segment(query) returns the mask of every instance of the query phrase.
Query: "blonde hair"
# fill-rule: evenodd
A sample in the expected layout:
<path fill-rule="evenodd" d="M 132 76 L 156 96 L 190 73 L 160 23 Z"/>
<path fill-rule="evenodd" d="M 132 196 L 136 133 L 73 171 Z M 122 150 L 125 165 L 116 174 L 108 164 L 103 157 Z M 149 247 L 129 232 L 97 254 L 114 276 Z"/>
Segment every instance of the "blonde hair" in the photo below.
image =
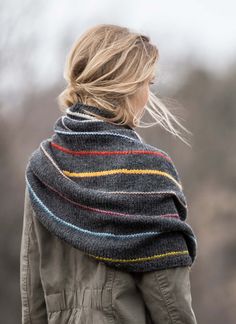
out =
<path fill-rule="evenodd" d="M 159 124 L 172 134 L 177 136 L 186 143 L 179 134 L 179 132 L 172 124 L 171 119 L 188 132 L 179 122 L 175 116 L 171 113 L 160 99 L 150 90 L 147 104 L 145 106 L 142 115 L 137 115 L 131 101 L 137 90 L 147 81 L 151 80 L 155 74 L 155 69 L 157 61 L 159 57 L 159 52 L 156 46 L 150 43 L 150 38 L 146 35 L 134 32 L 125 27 L 108 24 L 100 24 L 89 29 L 77 40 L 74 43 L 67 57 L 64 72 L 64 77 L 67 82 L 67 85 L 63 92 L 58 96 L 58 101 L 60 109 L 63 113 L 69 107 L 78 102 L 99 108 L 111 112 L 114 117 L 101 117 L 94 113 L 90 112 L 89 113 L 99 119 L 104 119 L 111 123 L 130 124 L 134 127 L 148 127 Z M 154 123 L 140 125 L 141 118 L 146 109 L 155 120 Z"/>

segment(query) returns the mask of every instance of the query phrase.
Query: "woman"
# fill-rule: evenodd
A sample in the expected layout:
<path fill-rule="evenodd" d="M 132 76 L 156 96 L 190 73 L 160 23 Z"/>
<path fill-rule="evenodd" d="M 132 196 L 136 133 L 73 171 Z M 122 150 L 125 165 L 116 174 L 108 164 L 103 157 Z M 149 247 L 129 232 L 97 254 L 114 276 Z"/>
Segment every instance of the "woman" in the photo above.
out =
<path fill-rule="evenodd" d="M 146 36 L 133 32 L 124 27 L 104 24 L 91 28 L 73 45 L 68 57 L 64 75 L 68 85 L 59 97 L 59 104 L 64 114 L 55 123 L 52 137 L 41 142 L 30 158 L 25 172 L 26 190 L 20 261 L 21 277 L 22 323 L 141 323 L 197 323 L 191 304 L 190 270 L 196 258 L 197 242 L 192 228 L 186 223 L 187 203 L 176 167 L 167 153 L 144 142 L 133 128 L 140 125 L 141 117 L 146 109 L 163 127 L 178 135 L 169 118 L 178 123 L 176 119 L 149 89 L 155 75 L 155 68 L 159 52 Z"/>

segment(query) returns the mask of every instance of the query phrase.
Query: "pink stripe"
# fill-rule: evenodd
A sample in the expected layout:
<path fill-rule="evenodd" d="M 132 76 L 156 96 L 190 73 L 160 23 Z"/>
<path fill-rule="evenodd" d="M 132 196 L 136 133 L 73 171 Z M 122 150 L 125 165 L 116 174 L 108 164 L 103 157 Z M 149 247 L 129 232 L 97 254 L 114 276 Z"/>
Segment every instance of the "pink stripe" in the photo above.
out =
<path fill-rule="evenodd" d="M 48 187 L 53 191 L 55 192 L 63 198 L 68 201 L 69 201 L 74 204 L 79 206 L 79 207 L 83 208 L 87 210 L 91 210 L 91 211 L 100 213 L 105 214 L 119 216 L 138 216 L 136 215 L 135 215 L 124 213 L 115 212 L 99 209 L 87 206 L 76 202 L 66 197 L 52 187 L 41 180 L 44 184 L 44 185 Z M 161 215 L 157 215 L 157 217 L 164 217 L 179 218 L 179 215 L 177 214 L 163 214 Z"/>

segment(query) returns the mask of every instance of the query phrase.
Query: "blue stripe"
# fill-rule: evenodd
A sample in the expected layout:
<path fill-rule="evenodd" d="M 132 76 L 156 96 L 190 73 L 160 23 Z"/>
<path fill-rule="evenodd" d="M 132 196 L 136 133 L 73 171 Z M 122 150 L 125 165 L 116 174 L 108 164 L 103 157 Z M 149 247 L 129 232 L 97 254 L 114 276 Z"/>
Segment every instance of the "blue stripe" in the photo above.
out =
<path fill-rule="evenodd" d="M 37 196 L 30 185 L 28 180 L 26 176 L 26 180 L 28 187 L 33 195 L 35 199 L 38 203 L 47 213 L 49 215 L 56 220 L 61 223 L 68 227 L 70 227 L 76 230 L 89 234 L 96 236 L 106 236 L 110 237 L 129 238 L 134 238 L 138 236 L 146 236 L 160 234 L 163 232 L 148 232 L 132 234 L 122 235 L 115 234 L 111 233 L 101 232 L 94 232 L 84 229 L 81 228 L 65 221 L 61 219 L 52 213 L 43 203 Z"/>
<path fill-rule="evenodd" d="M 129 238 L 134 238 L 140 236 L 146 236 L 159 235 L 166 232 L 147 232 L 131 234 L 123 235 L 116 234 L 104 232 L 95 232 L 89 231 L 67 222 L 61 219 L 52 213 L 43 203 L 37 196 L 30 185 L 28 180 L 26 176 L 25 175 L 26 182 L 28 186 L 28 187 L 38 203 L 50 216 L 60 223 L 68 227 L 70 227 L 78 231 L 86 233 L 95 236 L 103 237 L 107 236 L 110 237 Z M 197 240 L 196 239 L 193 235 L 187 234 L 193 241 L 197 244 Z"/>
<path fill-rule="evenodd" d="M 158 148 L 158 149 L 154 146 L 151 145 L 144 142 L 139 138 L 139 134 L 138 136 L 135 131 L 133 131 L 137 139 L 127 136 L 115 133 L 105 132 L 74 132 L 60 131 L 55 128 L 54 127 L 54 132 L 59 133 L 57 134 L 72 135 L 95 135 L 93 136 L 100 135 L 107 135 L 120 137 L 129 139 L 133 141 L 135 141 L 142 144 L 145 144 L 146 147 L 155 152 L 160 152 L 164 154 L 171 159 L 169 155 L 164 151 Z"/>

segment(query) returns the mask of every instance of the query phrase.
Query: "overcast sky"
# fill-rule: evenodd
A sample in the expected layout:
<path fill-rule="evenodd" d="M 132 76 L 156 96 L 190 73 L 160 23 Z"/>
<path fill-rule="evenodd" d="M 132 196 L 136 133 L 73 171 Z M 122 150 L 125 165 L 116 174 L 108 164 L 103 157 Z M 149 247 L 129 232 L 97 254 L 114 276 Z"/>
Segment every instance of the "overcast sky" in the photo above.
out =
<path fill-rule="evenodd" d="M 148 0 L 144 1 L 132 0 L 93 0 L 81 2 L 79 1 L 61 1 L 55 0 L 50 2 L 50 6 L 44 16 L 45 21 L 44 25 L 48 33 L 48 37 L 51 41 L 61 34 L 65 33 L 65 29 L 69 30 L 71 27 L 71 35 L 75 36 L 83 32 L 83 30 L 92 25 L 100 22 L 122 24 L 142 32 L 149 34 L 155 43 L 159 46 L 161 57 L 166 60 L 177 60 L 183 56 L 190 54 L 194 56 L 193 59 L 199 61 L 205 65 L 217 68 L 222 68 L 235 59 L 236 51 L 236 22 L 235 18 L 236 10 L 236 2 L 232 0 L 219 1 L 207 0 Z"/>
<path fill-rule="evenodd" d="M 208 69 L 217 72 L 222 71 L 235 61 L 236 51 L 236 24 L 235 20 L 236 2 L 232 0 L 217 1 L 209 0 L 147 0 L 143 1 L 133 0 L 88 0 L 84 1 L 72 0 L 40 0 L 36 1 L 28 0 L 17 1 L 11 0 L 2 0 L 2 11 L 0 18 L 7 32 L 2 34 L 1 47 L 8 50 L 2 51 L 2 59 L 5 63 L 1 65 L 3 82 L 1 81 L 2 93 L 6 92 L 9 87 L 16 91 L 19 84 L 31 77 L 31 70 L 35 73 L 32 78 L 31 82 L 46 87 L 55 82 L 63 79 L 62 73 L 66 55 L 73 41 L 77 38 L 88 28 L 99 23 L 110 23 L 123 25 L 150 36 L 152 41 L 158 46 L 160 54 L 159 66 L 164 78 L 175 71 L 173 67 L 179 62 L 178 69 L 181 70 L 186 60 L 190 59 L 193 64 L 202 65 Z M 11 81 L 14 74 L 14 82 Z M 6 40 L 3 35 L 7 35 Z"/>

